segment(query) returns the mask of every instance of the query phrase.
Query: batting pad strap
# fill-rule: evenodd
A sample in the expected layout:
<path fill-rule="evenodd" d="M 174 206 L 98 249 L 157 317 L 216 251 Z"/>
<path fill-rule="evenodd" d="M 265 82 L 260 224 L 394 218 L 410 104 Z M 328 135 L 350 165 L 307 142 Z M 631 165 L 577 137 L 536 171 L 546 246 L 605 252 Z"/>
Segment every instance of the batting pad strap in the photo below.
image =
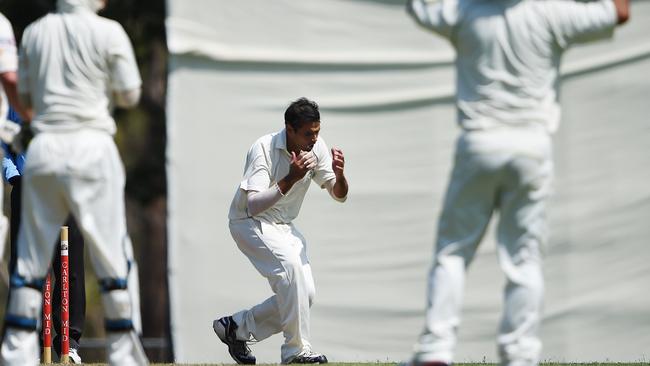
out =
<path fill-rule="evenodd" d="M 127 289 L 127 278 L 107 278 L 99 280 L 99 284 L 101 288 L 101 292 L 105 293 L 110 291 L 119 290 L 123 290 Z"/>
<path fill-rule="evenodd" d="M 114 332 L 127 331 L 133 330 L 133 323 L 131 319 L 107 319 L 105 322 L 105 327 L 106 331 L 110 332 Z"/>
<path fill-rule="evenodd" d="M 37 319 L 19 316 L 17 315 L 7 314 L 5 317 L 5 326 L 8 327 L 16 328 L 24 330 L 32 331 L 36 331 L 38 327 Z"/>
<path fill-rule="evenodd" d="M 15 273 L 11 275 L 10 282 L 10 288 L 16 288 L 27 287 L 32 288 L 38 291 L 42 291 L 45 282 L 44 278 L 39 279 L 35 279 L 31 281 L 28 281 L 23 277 Z"/>

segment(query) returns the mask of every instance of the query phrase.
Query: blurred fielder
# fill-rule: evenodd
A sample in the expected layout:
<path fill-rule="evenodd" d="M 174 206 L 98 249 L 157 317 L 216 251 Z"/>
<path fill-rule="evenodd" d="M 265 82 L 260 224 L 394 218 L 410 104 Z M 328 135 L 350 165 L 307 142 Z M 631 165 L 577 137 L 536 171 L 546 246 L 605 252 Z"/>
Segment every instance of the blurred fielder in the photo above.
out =
<path fill-rule="evenodd" d="M 456 99 L 459 125 L 463 129 L 457 143 L 455 161 L 439 222 L 435 255 L 429 279 L 428 298 L 425 327 L 416 345 L 412 363 L 416 365 L 442 365 L 451 363 L 459 324 L 465 274 L 493 212 L 500 212 L 497 233 L 499 263 L 507 278 L 504 309 L 497 340 L 500 359 L 504 365 L 534 365 L 538 363 L 542 345 L 538 336 L 543 294 L 543 278 L 541 268 L 541 251 L 547 236 L 545 202 L 550 192 L 553 171 L 551 135 L 557 128 L 560 118 L 558 99 L 559 66 L 562 54 L 573 44 L 611 37 L 616 26 L 628 19 L 628 0 L 600 0 L 587 3 L 559 0 L 444 0 L 440 1 L 408 0 L 408 11 L 420 25 L 449 40 L 456 51 Z"/>
<path fill-rule="evenodd" d="M 326 188 L 332 198 L 341 202 L 345 201 L 348 193 L 348 184 L 344 174 L 344 157 L 341 150 L 334 148 L 330 151 L 319 134 L 321 127 L 319 110 L 316 103 L 305 98 L 301 98 L 292 103 L 285 112 L 285 129 L 262 137 L 256 141 L 248 151 L 243 178 L 232 202 L 229 215 L 231 233 L 239 248 L 248 258 L 262 276 L 266 277 L 275 295 L 247 310 L 214 320 L 213 328 L 218 337 L 226 344 L 233 359 L 239 364 L 255 364 L 256 360 L 247 346 L 249 340 L 260 341 L 282 331 L 285 339 L 281 349 L 281 360 L 283 364 L 298 363 L 327 363 L 327 357 L 312 350 L 310 342 L 310 310 L 315 294 L 315 290 L 310 263 L 307 257 L 306 240 L 292 222 L 297 216 L 306 193 L 312 180 L 322 188 Z"/>
<path fill-rule="evenodd" d="M 14 36 L 12 26 L 8 19 L 0 13 L 0 83 L 1 87 L 0 92 L 0 138 L 5 142 L 12 142 L 14 137 L 20 130 L 19 125 L 12 121 L 7 121 L 10 104 L 19 115 L 22 120 L 31 119 L 31 115 L 20 102 L 17 89 L 17 75 L 18 63 L 17 50 Z"/>
<path fill-rule="evenodd" d="M 5 143 L 9 144 L 13 142 L 15 136 L 19 133 L 20 129 L 19 125 L 12 121 L 8 120 L 9 108 L 10 104 L 19 112 L 22 118 L 29 118 L 19 100 L 17 89 L 17 75 L 18 61 L 16 45 L 12 27 L 10 22 L 4 15 L 0 13 L 0 140 Z M 0 212 L 0 254 L 4 252 L 5 239 L 9 226 L 7 218 Z M 0 180 L 0 208 L 3 207 L 2 183 Z"/>
<path fill-rule="evenodd" d="M 83 234 L 89 254 L 101 287 L 107 334 L 107 356 L 110 365 L 144 365 L 149 364 L 133 325 L 139 313 L 137 292 L 128 290 L 137 283 L 132 281 L 135 270 L 131 243 L 126 228 L 124 197 L 125 172 L 112 136 L 117 128 L 110 112 L 114 104 L 125 107 L 134 106 L 139 101 L 141 81 L 131 44 L 122 27 L 116 22 L 97 16 L 96 11 L 104 6 L 103 0 L 58 0 L 58 12 L 46 15 L 29 26 L 24 32 L 20 50 L 18 89 L 26 104 L 35 111 L 31 126 L 35 136 L 28 148 L 23 181 L 23 202 L 16 269 L 11 278 L 10 299 L 5 320 L 5 334 L 1 349 L 1 365 L 37 365 L 39 356 L 38 323 L 41 313 L 43 282 L 53 254 L 55 239 L 63 222 L 70 213 L 75 217 Z"/>

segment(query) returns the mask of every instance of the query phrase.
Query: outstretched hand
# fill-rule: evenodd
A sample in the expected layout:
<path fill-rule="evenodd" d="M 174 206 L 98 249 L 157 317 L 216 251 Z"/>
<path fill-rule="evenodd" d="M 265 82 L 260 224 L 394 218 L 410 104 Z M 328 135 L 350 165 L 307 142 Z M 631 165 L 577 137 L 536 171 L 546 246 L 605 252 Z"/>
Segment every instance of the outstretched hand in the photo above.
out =
<path fill-rule="evenodd" d="M 333 148 L 331 149 L 332 157 L 332 168 L 337 178 L 343 177 L 345 161 L 344 155 L 341 149 L 337 148 Z"/>

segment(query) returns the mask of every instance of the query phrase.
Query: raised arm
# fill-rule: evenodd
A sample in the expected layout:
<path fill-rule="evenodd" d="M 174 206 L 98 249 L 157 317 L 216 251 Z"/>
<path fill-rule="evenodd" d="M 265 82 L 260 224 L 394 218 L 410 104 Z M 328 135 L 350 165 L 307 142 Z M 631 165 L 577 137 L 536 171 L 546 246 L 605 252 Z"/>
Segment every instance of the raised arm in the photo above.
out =
<path fill-rule="evenodd" d="M 342 202 L 346 200 L 348 192 L 348 183 L 345 177 L 344 173 L 344 169 L 345 161 L 343 151 L 337 148 L 331 148 L 332 156 L 332 168 L 335 174 L 335 181 L 330 187 L 331 181 L 327 182 L 330 183 L 326 186 L 332 197 L 338 201 Z"/>

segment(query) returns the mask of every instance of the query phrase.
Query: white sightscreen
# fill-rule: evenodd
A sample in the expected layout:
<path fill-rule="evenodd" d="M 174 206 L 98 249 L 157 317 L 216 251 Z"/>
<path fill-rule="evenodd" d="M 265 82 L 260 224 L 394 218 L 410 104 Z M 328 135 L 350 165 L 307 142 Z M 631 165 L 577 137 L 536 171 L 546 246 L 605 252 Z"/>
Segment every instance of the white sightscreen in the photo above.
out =
<path fill-rule="evenodd" d="M 454 122 L 452 51 L 442 40 L 421 30 L 404 13 L 402 0 L 168 0 L 168 36 L 171 55 L 168 98 L 169 266 L 173 341 L 178 362 L 233 362 L 211 328 L 212 319 L 254 305 L 272 294 L 268 285 L 236 247 L 227 229 L 227 211 L 242 173 L 246 151 L 258 136 L 283 128 L 283 112 L 289 102 L 303 95 L 316 100 L 322 107 L 322 135 L 328 143 L 344 149 L 351 189 L 348 201 L 341 206 L 313 185 L 296 223 L 307 238 L 318 294 L 312 313 L 312 344 L 333 361 L 398 361 L 407 358 L 423 323 L 426 278 L 431 257 L 436 223 L 450 167 L 454 140 L 459 131 Z M 566 58 L 562 99 L 564 119 L 556 138 L 556 192 L 550 206 L 552 232 L 545 263 L 547 291 L 543 331 L 544 359 L 558 361 L 647 361 L 650 336 L 650 123 L 650 2 L 634 2 L 631 23 L 618 31 L 614 41 L 571 50 Z M 489 232 L 468 276 L 457 361 L 496 361 L 495 340 L 504 281 L 497 264 L 492 236 Z M 253 346 L 258 362 L 279 362 L 280 335 Z"/>

